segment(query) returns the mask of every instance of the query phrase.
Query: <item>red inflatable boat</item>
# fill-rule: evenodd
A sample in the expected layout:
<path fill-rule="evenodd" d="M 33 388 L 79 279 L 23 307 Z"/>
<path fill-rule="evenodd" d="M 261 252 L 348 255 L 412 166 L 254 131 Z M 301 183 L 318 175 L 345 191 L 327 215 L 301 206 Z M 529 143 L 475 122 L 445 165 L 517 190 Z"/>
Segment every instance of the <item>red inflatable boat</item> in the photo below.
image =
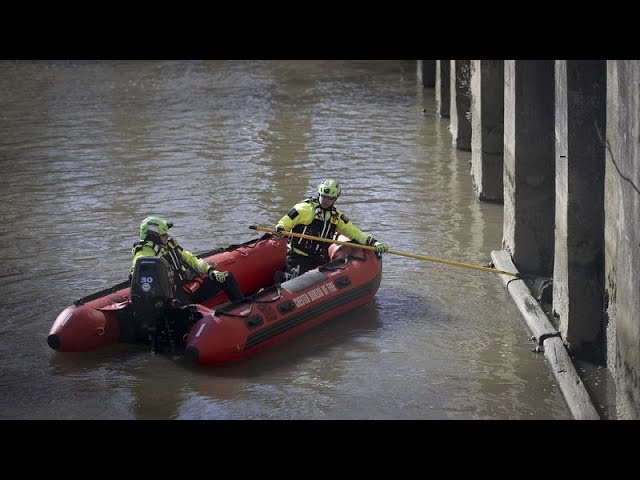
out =
<path fill-rule="evenodd" d="M 285 269 L 287 238 L 277 239 L 268 234 L 258 239 L 199 255 L 220 269 L 232 271 L 246 298 L 230 303 L 223 291 L 199 304 L 181 305 L 157 295 L 144 299 L 158 315 L 140 315 L 135 302 L 139 295 L 132 292 L 128 281 L 79 300 L 59 313 L 46 340 L 52 349 L 63 352 L 95 350 L 118 342 L 151 344 L 154 351 L 170 349 L 184 353 L 186 357 L 199 364 L 221 364 L 242 360 L 267 347 L 294 336 L 327 320 L 369 302 L 377 291 L 381 280 L 382 260 L 374 251 L 351 246 L 332 244 L 329 249 L 330 261 L 319 268 L 282 283 L 274 283 L 274 274 Z M 350 240 L 342 236 L 342 242 Z"/>

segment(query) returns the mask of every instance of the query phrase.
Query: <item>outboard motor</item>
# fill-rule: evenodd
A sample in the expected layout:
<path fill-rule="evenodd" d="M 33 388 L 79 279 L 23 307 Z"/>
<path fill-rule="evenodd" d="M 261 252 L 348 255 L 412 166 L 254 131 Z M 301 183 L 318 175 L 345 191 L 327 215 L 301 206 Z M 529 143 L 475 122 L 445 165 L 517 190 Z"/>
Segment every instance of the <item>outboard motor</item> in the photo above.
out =
<path fill-rule="evenodd" d="M 142 257 L 136 260 L 131 281 L 131 297 L 136 337 L 147 337 L 151 342 L 153 352 L 157 352 L 160 340 L 167 335 L 173 351 L 174 340 L 167 316 L 169 312 L 174 306 L 174 298 L 175 288 L 172 269 L 164 258 L 158 257 Z"/>

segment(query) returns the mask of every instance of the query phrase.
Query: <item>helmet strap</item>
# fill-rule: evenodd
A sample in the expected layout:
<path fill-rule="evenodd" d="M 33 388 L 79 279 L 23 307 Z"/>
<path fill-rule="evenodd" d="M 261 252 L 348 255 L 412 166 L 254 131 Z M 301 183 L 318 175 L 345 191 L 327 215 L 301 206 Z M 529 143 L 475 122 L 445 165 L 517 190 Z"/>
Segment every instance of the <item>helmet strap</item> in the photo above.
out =
<path fill-rule="evenodd" d="M 151 241 L 156 244 L 160 244 L 162 243 L 159 235 L 157 232 L 148 232 L 144 240 L 145 241 Z"/>

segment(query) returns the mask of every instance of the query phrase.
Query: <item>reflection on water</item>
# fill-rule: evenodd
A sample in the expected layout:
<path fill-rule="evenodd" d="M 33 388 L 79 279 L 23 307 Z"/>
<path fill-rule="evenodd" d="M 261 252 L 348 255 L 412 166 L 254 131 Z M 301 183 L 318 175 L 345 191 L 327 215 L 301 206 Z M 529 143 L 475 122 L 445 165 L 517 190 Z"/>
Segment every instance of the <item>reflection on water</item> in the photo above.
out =
<path fill-rule="evenodd" d="M 123 345 L 87 354 L 61 354 L 48 349 L 45 336 L 58 313 L 76 299 L 126 279 L 140 220 L 150 214 L 164 215 L 176 224 L 172 231 L 183 247 L 196 252 L 245 241 L 255 235 L 248 225 L 272 225 L 294 205 L 314 192 L 322 178 L 339 177 L 344 191 L 337 204 L 357 226 L 398 250 L 476 264 L 487 264 L 490 251 L 501 246 L 502 206 L 475 201 L 471 186 L 469 154 L 452 148 L 447 120 L 421 113 L 436 111 L 433 90 L 418 86 L 413 61 L 313 61 L 176 61 L 0 62 L 0 170 L 2 265 L 0 269 L 0 353 L 2 360 L 0 408 L 1 418 L 86 419 L 487 419 L 572 418 L 543 358 L 531 352 L 526 326 L 495 275 L 390 254 L 385 256 L 382 283 L 373 302 L 235 366 L 206 368 L 189 365 L 184 359 L 151 354 L 143 347 Z"/>

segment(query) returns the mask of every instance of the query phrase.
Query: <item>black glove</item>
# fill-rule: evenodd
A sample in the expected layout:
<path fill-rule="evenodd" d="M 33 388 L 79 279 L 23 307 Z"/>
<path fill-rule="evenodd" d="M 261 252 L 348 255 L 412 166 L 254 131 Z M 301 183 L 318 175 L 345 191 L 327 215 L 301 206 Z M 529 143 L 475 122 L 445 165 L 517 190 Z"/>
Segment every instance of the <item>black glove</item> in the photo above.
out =
<path fill-rule="evenodd" d="M 274 238 L 281 238 L 284 236 L 283 233 L 285 229 L 284 228 L 282 225 L 276 225 L 275 229 L 276 231 L 272 234 Z"/>
<path fill-rule="evenodd" d="M 381 242 L 376 241 L 374 245 L 373 245 L 378 253 L 382 254 L 388 251 L 388 246 L 385 244 Z"/>
<path fill-rule="evenodd" d="M 216 281 L 220 283 L 224 283 L 226 279 L 226 272 L 219 271 L 212 268 L 212 269 L 209 270 L 209 278 Z"/>

